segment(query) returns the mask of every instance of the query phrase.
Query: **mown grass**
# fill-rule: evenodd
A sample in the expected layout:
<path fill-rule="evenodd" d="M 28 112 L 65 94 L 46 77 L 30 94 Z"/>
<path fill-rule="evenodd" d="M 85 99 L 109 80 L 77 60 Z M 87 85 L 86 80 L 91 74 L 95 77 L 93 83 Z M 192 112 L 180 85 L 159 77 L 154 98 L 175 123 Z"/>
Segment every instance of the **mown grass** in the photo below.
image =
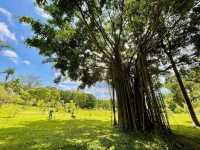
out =
<path fill-rule="evenodd" d="M 196 145 L 197 147 L 196 149 L 200 150 L 200 128 L 196 128 L 192 123 L 191 119 L 188 113 L 181 113 L 177 114 L 170 114 L 169 116 L 169 120 L 172 130 L 173 134 L 174 133 L 181 138 L 185 138 L 183 140 L 185 139 L 190 143 L 193 145 Z M 200 119 L 200 115 L 198 115 L 199 121 Z"/>
<path fill-rule="evenodd" d="M 173 144 L 163 139 L 159 136 L 154 134 L 128 133 L 123 133 L 112 127 L 111 122 L 111 112 L 107 111 L 91 110 L 78 110 L 76 114 L 76 118 L 72 119 L 69 114 L 62 112 L 56 112 L 54 120 L 50 121 L 47 120 L 47 111 L 43 111 L 38 108 L 33 107 L 10 105 L 0 107 L 0 150 L 89 150 L 126 150 L 164 150 L 173 149 Z M 189 116 L 186 114 L 170 114 L 170 120 L 172 127 L 172 131 L 177 134 L 180 139 L 183 140 L 189 141 L 193 147 L 189 146 L 188 148 L 195 149 L 199 150 L 200 136 L 200 129 L 191 127 L 191 122 Z M 182 149 L 188 149 L 181 145 L 177 145 Z"/>

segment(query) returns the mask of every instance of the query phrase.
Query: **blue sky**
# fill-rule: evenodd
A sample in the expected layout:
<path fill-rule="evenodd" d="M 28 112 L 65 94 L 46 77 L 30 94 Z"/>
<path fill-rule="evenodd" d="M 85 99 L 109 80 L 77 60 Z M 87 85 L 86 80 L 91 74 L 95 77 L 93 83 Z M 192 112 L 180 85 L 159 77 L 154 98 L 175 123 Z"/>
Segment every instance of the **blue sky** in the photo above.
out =
<path fill-rule="evenodd" d="M 51 64 L 43 64 L 42 61 L 44 58 L 38 54 L 38 49 L 28 47 L 24 42 L 25 39 L 33 34 L 30 27 L 19 23 L 19 18 L 22 16 L 30 16 L 41 21 L 45 21 L 49 16 L 40 9 L 34 5 L 34 0 L 0 0 L 0 39 L 6 42 L 14 48 L 12 49 L 3 49 L 0 53 L 0 71 L 2 71 L 9 67 L 13 67 L 16 68 L 16 76 L 26 76 L 31 75 L 38 76 L 42 82 L 42 84 L 50 86 L 55 86 L 53 80 L 58 73 L 53 68 Z M 104 83 L 98 83 L 94 87 L 85 89 L 86 92 L 92 93 L 99 98 L 109 98 L 109 93 L 107 89 L 107 85 Z M 56 85 L 60 88 L 65 89 L 72 90 L 76 89 L 79 84 L 80 83 L 68 80 Z M 3 77 L 3 75 L 0 75 L 1 80 Z"/>

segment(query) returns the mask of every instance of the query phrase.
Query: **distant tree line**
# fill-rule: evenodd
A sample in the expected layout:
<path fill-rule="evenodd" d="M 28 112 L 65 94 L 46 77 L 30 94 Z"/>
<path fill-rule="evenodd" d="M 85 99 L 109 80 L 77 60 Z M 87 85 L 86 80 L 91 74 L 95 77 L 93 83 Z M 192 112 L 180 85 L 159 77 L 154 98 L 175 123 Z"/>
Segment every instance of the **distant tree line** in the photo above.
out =
<path fill-rule="evenodd" d="M 31 86 L 29 86 L 33 84 L 27 83 L 23 83 L 22 79 L 17 78 L 17 79 L 10 80 L 6 82 L 2 82 L 0 85 L 0 94 L 1 92 L 0 98 L 0 102 L 1 104 L 8 103 L 15 103 L 25 105 L 29 105 L 43 107 L 53 106 L 54 107 L 65 105 L 66 103 L 70 103 L 70 101 L 73 101 L 76 105 L 77 107 L 82 108 L 92 109 L 96 107 L 97 101 L 96 97 L 94 95 L 80 91 L 70 91 L 58 89 L 54 87 Z M 104 108 L 108 108 L 107 106 Z"/>

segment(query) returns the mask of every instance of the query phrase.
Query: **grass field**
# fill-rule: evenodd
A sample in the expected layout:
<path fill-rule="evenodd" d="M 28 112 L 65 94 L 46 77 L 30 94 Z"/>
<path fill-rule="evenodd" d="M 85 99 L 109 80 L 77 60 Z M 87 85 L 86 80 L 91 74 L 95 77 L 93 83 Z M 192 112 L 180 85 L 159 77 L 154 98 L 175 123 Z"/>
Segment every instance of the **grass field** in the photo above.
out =
<path fill-rule="evenodd" d="M 62 112 L 56 112 L 54 120 L 48 122 L 47 115 L 47 111 L 43 111 L 38 108 L 32 107 L 12 105 L 5 105 L 0 107 L 0 150 L 88 150 L 115 150 L 146 150 L 164 150 L 173 149 L 173 144 L 162 139 L 158 135 L 152 134 L 146 134 L 146 135 L 139 133 L 132 133 L 126 134 L 119 131 L 111 126 L 111 112 L 107 111 L 87 110 L 78 110 L 76 114 L 76 118 L 72 119 L 69 114 Z M 173 133 L 177 134 L 177 138 L 184 142 L 185 141 L 189 143 L 189 147 L 181 147 L 181 144 L 177 145 L 180 149 L 193 149 L 200 150 L 200 129 L 192 127 L 191 120 L 187 114 L 169 114 L 169 118 Z"/>

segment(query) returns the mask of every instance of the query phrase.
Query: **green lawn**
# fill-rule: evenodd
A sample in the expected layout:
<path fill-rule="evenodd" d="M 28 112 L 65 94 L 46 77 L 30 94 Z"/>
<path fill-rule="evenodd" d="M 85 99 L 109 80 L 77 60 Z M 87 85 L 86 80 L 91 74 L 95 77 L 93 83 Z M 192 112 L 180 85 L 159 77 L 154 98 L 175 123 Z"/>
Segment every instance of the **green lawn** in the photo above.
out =
<path fill-rule="evenodd" d="M 38 108 L 18 106 L 14 105 L 6 105 L 0 107 L 0 150 L 88 150 L 107 150 L 105 149 L 114 150 L 143 150 L 147 149 L 158 150 L 164 150 L 173 149 L 173 144 L 161 139 L 158 135 L 148 134 L 145 135 L 140 133 L 132 133 L 126 134 L 119 131 L 111 126 L 111 112 L 107 111 L 87 110 L 78 110 L 75 119 L 71 119 L 69 114 L 62 112 L 57 112 L 53 121 L 47 121 L 47 112 L 43 111 Z M 193 128 L 189 116 L 186 114 L 170 114 L 169 117 L 173 132 L 177 135 L 177 139 L 187 142 L 198 150 L 200 149 L 200 129 Z M 184 148 L 190 150 L 186 147 L 179 144 L 176 147 Z"/>

